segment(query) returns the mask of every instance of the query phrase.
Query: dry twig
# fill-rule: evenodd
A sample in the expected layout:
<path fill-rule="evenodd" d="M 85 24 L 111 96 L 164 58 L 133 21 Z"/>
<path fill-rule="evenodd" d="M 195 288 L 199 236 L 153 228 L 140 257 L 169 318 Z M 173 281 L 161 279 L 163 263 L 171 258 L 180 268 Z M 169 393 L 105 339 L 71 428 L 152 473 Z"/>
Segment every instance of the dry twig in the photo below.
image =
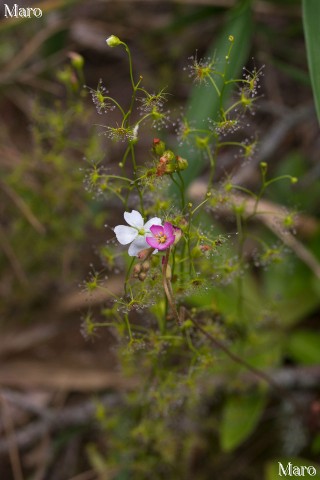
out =
<path fill-rule="evenodd" d="M 34 422 L 15 433 L 15 438 L 11 435 L 4 439 L 0 439 L 0 455 L 7 454 L 9 450 L 15 444 L 20 449 L 28 448 L 49 432 L 54 433 L 65 429 L 74 426 L 86 425 L 94 419 L 95 414 L 98 403 L 106 407 L 113 407 L 120 404 L 121 398 L 118 394 L 111 394 L 109 393 L 97 398 L 97 400 L 92 400 L 86 401 L 77 406 L 67 407 L 59 411 L 50 412 L 50 416 Z"/>

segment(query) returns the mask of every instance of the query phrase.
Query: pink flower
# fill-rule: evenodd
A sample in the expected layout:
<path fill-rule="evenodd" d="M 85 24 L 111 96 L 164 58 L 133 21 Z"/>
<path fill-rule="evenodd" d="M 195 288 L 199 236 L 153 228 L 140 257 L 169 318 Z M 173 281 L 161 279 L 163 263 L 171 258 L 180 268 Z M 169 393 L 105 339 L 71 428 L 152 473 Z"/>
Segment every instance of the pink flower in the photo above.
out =
<path fill-rule="evenodd" d="M 174 228 L 172 224 L 166 221 L 163 226 L 159 225 L 151 225 L 150 230 L 153 236 L 145 239 L 148 244 L 152 247 L 158 250 L 165 250 L 172 245 L 175 241 L 175 237 Z"/>

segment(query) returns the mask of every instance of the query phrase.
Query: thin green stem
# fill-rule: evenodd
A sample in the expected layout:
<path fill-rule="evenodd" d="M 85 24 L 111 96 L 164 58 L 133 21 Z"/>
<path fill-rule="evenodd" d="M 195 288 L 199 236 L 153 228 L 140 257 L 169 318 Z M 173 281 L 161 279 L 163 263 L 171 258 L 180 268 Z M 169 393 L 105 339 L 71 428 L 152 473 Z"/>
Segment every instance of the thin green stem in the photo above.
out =
<path fill-rule="evenodd" d="M 192 209 L 191 216 L 193 216 L 196 211 L 210 199 L 210 196 L 208 197 L 203 201 L 193 210 Z"/>
<path fill-rule="evenodd" d="M 131 343 L 133 339 L 132 334 L 131 327 L 129 319 L 128 313 L 125 313 L 124 316 L 125 323 L 127 328 L 130 341 Z"/>
<path fill-rule="evenodd" d="M 244 240 L 245 240 L 244 236 L 241 213 L 236 212 L 236 221 L 238 234 L 239 238 L 238 245 L 238 256 L 240 265 L 240 269 L 242 267 L 243 259 L 243 254 Z M 238 299 L 237 300 L 237 310 L 239 318 L 243 320 L 243 281 L 242 276 L 240 272 L 237 278 Z"/>
<path fill-rule="evenodd" d="M 265 188 L 269 186 L 271 184 L 284 179 L 288 179 L 292 180 L 294 178 L 290 175 L 281 175 L 281 176 L 274 178 L 265 182 L 264 185 Z"/>
<path fill-rule="evenodd" d="M 103 97 L 104 99 L 105 100 L 109 100 L 113 102 L 117 107 L 120 111 L 122 113 L 123 117 L 125 117 L 125 113 L 123 109 L 119 103 L 113 98 L 108 96 Z"/>
<path fill-rule="evenodd" d="M 109 178 L 113 179 L 117 179 L 125 181 L 129 183 L 132 183 L 132 180 L 131 180 L 126 177 L 119 176 L 115 175 L 110 175 L 104 174 L 99 176 L 102 178 L 104 178 L 109 179 Z"/>
<path fill-rule="evenodd" d="M 236 106 L 242 103 L 242 101 L 240 100 L 238 101 L 233 104 L 226 110 L 225 109 L 224 115 L 227 116 L 227 114 L 233 110 Z"/>
<path fill-rule="evenodd" d="M 188 330 L 186 330 L 185 335 L 185 339 L 186 337 L 187 344 L 189 348 L 196 356 L 197 357 L 201 356 L 200 352 L 194 347 L 190 334 Z"/>
<path fill-rule="evenodd" d="M 237 142 L 227 141 L 229 142 L 225 142 L 219 143 L 218 147 L 221 148 L 221 147 L 230 146 L 236 146 L 242 148 L 243 148 L 243 144 L 241 142 Z"/>
<path fill-rule="evenodd" d="M 167 277 L 167 270 L 170 251 L 169 247 L 166 252 L 166 254 L 164 258 L 162 267 L 163 283 L 164 290 L 169 304 L 173 313 L 174 316 L 179 326 L 181 323 L 181 321 L 174 301 L 172 288 L 171 286 L 171 282 Z"/>
<path fill-rule="evenodd" d="M 182 210 L 184 210 L 185 206 L 185 186 L 183 178 L 180 171 L 178 170 L 177 174 L 180 180 L 181 184 L 181 194 Z"/>
<path fill-rule="evenodd" d="M 257 199 L 257 194 L 256 194 L 248 189 L 244 187 L 237 185 L 233 185 L 232 183 L 232 189 L 238 190 L 243 192 L 251 196 L 255 199 Z"/>
<path fill-rule="evenodd" d="M 135 257 L 133 257 L 129 265 L 128 269 L 126 273 L 126 275 L 124 283 L 124 292 L 126 296 L 127 294 L 127 289 L 128 283 L 130 276 L 133 265 L 135 261 Z"/>
<path fill-rule="evenodd" d="M 207 144 L 206 148 L 206 152 L 208 156 L 210 164 L 210 173 L 209 177 L 207 190 L 209 191 L 212 185 L 215 172 L 217 149 L 214 157 L 212 154 L 209 146 Z"/>
<path fill-rule="evenodd" d="M 129 48 L 127 44 L 123 42 L 122 42 L 125 47 L 125 49 L 128 55 L 129 63 L 130 81 L 131 79 L 132 88 L 135 90 L 136 87 L 133 76 L 133 69 L 131 53 Z"/>
<path fill-rule="evenodd" d="M 219 97 L 221 96 L 221 93 L 215 81 L 210 74 L 209 77 L 208 75 L 210 81 L 215 89 Z"/>
<path fill-rule="evenodd" d="M 132 143 L 130 145 L 131 156 L 132 158 L 133 170 L 135 181 L 135 186 L 138 193 L 139 198 L 140 202 L 140 207 L 142 216 L 144 216 L 145 215 L 144 208 L 142 193 L 137 182 L 136 183 L 137 171 L 137 166 L 135 156 L 134 147 Z"/>
<path fill-rule="evenodd" d="M 264 381 L 276 391 L 281 398 L 284 398 L 292 404 L 297 412 L 301 415 L 301 406 L 296 403 L 295 401 L 286 390 L 281 387 L 273 378 L 263 371 L 256 368 L 248 363 L 230 350 L 221 342 L 214 337 L 193 318 L 189 316 L 190 320 L 191 320 L 198 331 L 208 338 L 213 345 L 225 353 L 231 360 L 247 369 L 248 371 L 252 372 L 255 376 Z"/>

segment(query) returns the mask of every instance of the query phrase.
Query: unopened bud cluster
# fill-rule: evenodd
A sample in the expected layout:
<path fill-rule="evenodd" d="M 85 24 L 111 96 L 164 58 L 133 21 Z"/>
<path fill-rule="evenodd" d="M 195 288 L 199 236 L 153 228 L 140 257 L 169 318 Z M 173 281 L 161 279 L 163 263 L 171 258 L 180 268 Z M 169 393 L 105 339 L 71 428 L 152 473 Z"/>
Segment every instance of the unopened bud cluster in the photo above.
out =
<path fill-rule="evenodd" d="M 155 138 L 153 141 L 153 152 L 158 156 L 158 162 L 156 166 L 156 176 L 162 176 L 166 174 L 172 174 L 177 172 L 182 171 L 188 168 L 188 161 L 185 159 L 177 155 L 171 150 L 166 150 L 166 146 L 164 142 L 159 139 Z"/>
<path fill-rule="evenodd" d="M 151 265 L 149 261 L 147 260 L 144 261 L 136 264 L 133 269 L 133 277 L 139 279 L 140 281 L 144 281 L 146 279 L 148 271 L 150 270 Z"/>

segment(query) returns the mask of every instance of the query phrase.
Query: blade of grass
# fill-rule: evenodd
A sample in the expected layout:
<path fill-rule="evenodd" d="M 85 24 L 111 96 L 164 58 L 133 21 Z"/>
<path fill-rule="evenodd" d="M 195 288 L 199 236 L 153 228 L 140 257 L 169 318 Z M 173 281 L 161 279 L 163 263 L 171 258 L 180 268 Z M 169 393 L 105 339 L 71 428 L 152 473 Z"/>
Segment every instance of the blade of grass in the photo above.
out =
<path fill-rule="evenodd" d="M 224 27 L 217 41 L 215 41 L 209 49 L 206 56 L 211 58 L 214 56 L 219 60 L 226 61 L 225 58 L 230 45 L 228 39 L 229 35 L 233 35 L 235 40 L 227 72 L 229 78 L 237 78 L 241 70 L 247 59 L 249 50 L 252 31 L 252 21 L 251 0 L 245 0 L 230 10 Z M 212 119 L 217 119 L 219 112 L 219 98 L 214 90 L 201 85 L 193 87 L 187 107 L 188 115 L 188 119 L 192 118 L 194 124 L 200 128 L 208 117 Z M 189 163 L 189 168 L 183 174 L 185 185 L 188 186 L 195 177 L 202 170 L 202 160 L 201 155 L 196 153 L 190 157 L 190 148 L 183 146 L 180 150 L 180 155 L 188 159 Z M 217 79 L 217 85 L 220 89 L 222 85 L 222 79 Z M 230 90 L 226 92 L 225 101 L 230 94 Z M 221 67 L 223 70 L 223 63 Z"/>
<path fill-rule="evenodd" d="M 319 22 L 320 16 L 320 0 L 302 0 L 303 12 L 303 23 L 306 45 L 308 62 L 314 98 L 318 120 L 320 124 L 320 58 L 319 54 L 320 36 Z"/>

